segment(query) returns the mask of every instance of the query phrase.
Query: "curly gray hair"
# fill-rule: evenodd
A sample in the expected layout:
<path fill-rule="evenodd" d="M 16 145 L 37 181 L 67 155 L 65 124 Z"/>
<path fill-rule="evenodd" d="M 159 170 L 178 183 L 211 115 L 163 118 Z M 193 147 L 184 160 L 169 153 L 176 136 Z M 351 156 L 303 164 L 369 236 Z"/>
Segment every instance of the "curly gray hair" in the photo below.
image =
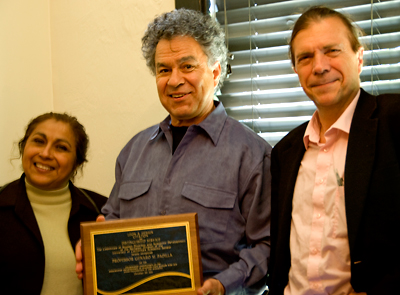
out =
<path fill-rule="evenodd" d="M 142 39 L 142 52 L 148 66 L 154 76 L 156 72 L 155 65 L 155 53 L 158 42 L 162 39 L 170 40 L 177 36 L 189 36 L 195 39 L 203 49 L 208 58 L 208 65 L 211 67 L 217 60 L 221 65 L 221 75 L 219 81 L 218 87 L 221 87 L 227 72 L 227 49 L 225 43 L 225 35 L 219 23 L 210 16 L 197 11 L 183 8 L 171 11 L 156 17 L 149 25 Z"/>

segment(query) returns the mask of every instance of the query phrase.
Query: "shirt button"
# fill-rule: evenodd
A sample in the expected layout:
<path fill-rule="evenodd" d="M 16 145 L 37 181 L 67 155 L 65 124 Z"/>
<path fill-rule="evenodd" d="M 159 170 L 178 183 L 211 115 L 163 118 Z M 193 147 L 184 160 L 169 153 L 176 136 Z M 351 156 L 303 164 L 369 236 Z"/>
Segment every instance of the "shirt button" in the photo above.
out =
<path fill-rule="evenodd" d="M 160 215 L 166 215 L 166 211 L 164 210 L 163 209 L 160 213 Z"/>
<path fill-rule="evenodd" d="M 319 182 L 321 185 L 324 181 L 324 179 L 320 179 Z"/>
<path fill-rule="evenodd" d="M 328 148 L 327 150 L 326 148 L 322 151 L 327 152 L 328 152 Z"/>
<path fill-rule="evenodd" d="M 316 213 L 316 218 L 319 219 L 321 218 L 321 214 L 319 212 L 317 215 Z"/>
<path fill-rule="evenodd" d="M 319 291 L 322 289 L 322 285 L 318 283 L 313 283 L 312 285 L 312 289 Z"/>
<path fill-rule="evenodd" d="M 311 254 L 316 255 L 318 252 L 319 251 L 315 248 L 311 250 Z"/>

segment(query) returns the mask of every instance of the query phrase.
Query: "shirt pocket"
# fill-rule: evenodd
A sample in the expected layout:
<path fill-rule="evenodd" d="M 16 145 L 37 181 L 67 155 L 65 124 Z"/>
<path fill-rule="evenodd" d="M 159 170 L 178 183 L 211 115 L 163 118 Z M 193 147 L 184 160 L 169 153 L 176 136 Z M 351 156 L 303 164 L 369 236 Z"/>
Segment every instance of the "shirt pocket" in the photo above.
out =
<path fill-rule="evenodd" d="M 200 244 L 206 244 L 215 243 L 223 241 L 225 236 L 228 222 L 233 212 L 236 200 L 236 193 L 210 187 L 185 182 L 182 191 L 182 195 L 184 198 L 181 209 L 182 212 L 196 212 L 198 215 L 200 238 Z"/>
<path fill-rule="evenodd" d="M 147 181 L 133 182 L 122 183 L 120 187 L 118 196 L 120 204 L 120 218 L 134 218 L 148 216 L 148 206 L 149 198 L 144 197 L 145 194 L 147 194 L 151 186 L 152 180 Z"/>

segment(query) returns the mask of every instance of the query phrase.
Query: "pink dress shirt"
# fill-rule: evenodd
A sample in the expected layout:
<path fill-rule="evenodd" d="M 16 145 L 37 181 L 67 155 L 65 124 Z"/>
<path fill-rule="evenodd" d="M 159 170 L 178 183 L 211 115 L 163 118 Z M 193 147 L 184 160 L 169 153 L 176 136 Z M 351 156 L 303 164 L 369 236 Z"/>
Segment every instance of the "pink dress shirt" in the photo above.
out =
<path fill-rule="evenodd" d="M 289 273 L 289 281 L 284 291 L 284 295 L 350 294 L 353 290 L 350 283 L 350 255 L 348 241 L 344 194 L 344 170 L 348 139 L 352 118 L 360 94 L 359 92 L 351 103 L 340 117 L 325 133 L 326 143 L 320 143 L 320 127 L 317 110 L 314 114 L 306 129 L 304 140 L 306 151 L 301 163 L 294 191 L 290 238 L 291 266 Z"/>

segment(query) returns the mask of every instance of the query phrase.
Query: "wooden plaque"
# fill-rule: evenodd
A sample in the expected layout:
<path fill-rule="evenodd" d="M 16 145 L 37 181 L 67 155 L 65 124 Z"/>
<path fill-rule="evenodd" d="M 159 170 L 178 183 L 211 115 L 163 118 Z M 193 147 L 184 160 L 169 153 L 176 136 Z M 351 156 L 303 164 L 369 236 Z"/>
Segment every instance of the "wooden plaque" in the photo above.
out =
<path fill-rule="evenodd" d="M 83 261 L 84 271 L 83 275 L 84 283 L 84 295 L 90 295 L 133 294 L 137 295 L 164 294 L 196 294 L 196 290 L 202 285 L 202 270 L 197 217 L 196 213 L 108 221 L 102 222 L 81 222 L 81 230 Z"/>

